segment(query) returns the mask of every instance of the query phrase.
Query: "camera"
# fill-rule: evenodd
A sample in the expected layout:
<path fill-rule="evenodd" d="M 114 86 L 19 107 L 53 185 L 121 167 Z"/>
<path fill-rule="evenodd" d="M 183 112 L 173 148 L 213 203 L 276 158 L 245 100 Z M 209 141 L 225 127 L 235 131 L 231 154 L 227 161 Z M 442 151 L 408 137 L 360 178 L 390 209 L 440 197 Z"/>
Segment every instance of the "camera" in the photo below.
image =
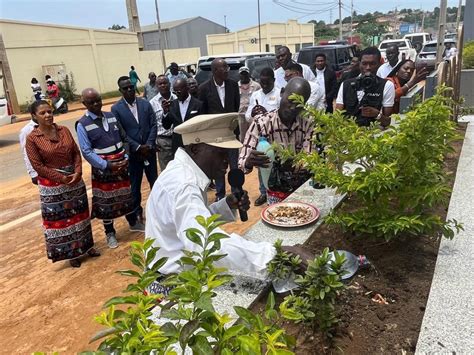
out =
<path fill-rule="evenodd" d="M 358 91 L 365 91 L 370 89 L 375 86 L 376 82 L 376 76 L 371 74 L 364 74 L 366 75 L 362 75 L 357 79 L 356 86 Z"/>

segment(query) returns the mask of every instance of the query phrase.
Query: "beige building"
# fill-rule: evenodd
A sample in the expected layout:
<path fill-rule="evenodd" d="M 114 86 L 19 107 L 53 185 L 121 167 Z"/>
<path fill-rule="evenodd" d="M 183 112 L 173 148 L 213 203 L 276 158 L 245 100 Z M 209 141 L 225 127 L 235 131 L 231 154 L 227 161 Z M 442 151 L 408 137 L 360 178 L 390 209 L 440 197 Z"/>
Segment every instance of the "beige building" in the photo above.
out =
<path fill-rule="evenodd" d="M 131 65 L 134 65 L 144 85 L 151 70 L 158 74 L 164 72 L 162 65 L 160 51 L 138 51 L 138 39 L 135 32 L 113 31 L 64 26 L 14 21 L 0 20 L 0 31 L 2 35 L 13 80 L 13 84 L 19 105 L 32 101 L 32 91 L 30 85 L 31 78 L 36 76 L 44 90 L 45 86 L 44 77 L 48 72 L 57 81 L 63 80 L 66 74 L 73 74 L 78 93 L 85 87 L 95 87 L 101 92 L 107 92 L 117 90 L 117 80 L 120 75 L 128 75 Z M 200 55 L 200 48 L 186 48 L 180 49 L 164 50 L 167 64 L 173 61 L 180 63 L 196 63 Z"/>
<path fill-rule="evenodd" d="M 297 20 L 288 20 L 288 23 L 265 23 L 260 26 L 261 40 L 261 47 L 259 41 L 259 30 L 258 26 L 252 27 L 231 33 L 207 35 L 207 41 L 208 55 L 227 53 L 254 52 L 275 52 L 276 49 L 284 45 L 288 46 L 292 53 L 298 52 L 303 47 L 314 45 L 314 25 L 311 23 L 302 24 L 297 22 Z"/>

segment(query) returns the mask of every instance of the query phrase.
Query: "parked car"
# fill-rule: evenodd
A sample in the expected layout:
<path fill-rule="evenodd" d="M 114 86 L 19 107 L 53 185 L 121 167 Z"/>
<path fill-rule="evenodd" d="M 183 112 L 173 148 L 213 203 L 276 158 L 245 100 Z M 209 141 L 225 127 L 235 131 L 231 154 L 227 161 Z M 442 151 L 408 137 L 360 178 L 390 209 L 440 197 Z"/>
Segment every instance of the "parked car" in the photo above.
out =
<path fill-rule="evenodd" d="M 259 80 L 261 70 L 266 67 L 274 68 L 276 58 L 274 54 L 269 53 L 265 56 L 250 57 L 224 58 L 229 66 L 229 78 L 238 81 L 239 77 L 238 69 L 243 66 L 247 66 L 250 72 L 250 76 L 257 81 Z M 201 62 L 199 65 L 195 78 L 199 85 L 212 77 L 211 67 L 212 60 Z M 215 57 L 219 59 L 219 56 Z"/>
<path fill-rule="evenodd" d="M 345 45 L 337 44 L 335 45 L 320 45 L 308 47 L 301 48 L 297 59 L 297 63 L 302 63 L 307 65 L 314 70 L 314 65 L 315 59 L 317 54 L 321 53 L 325 54 L 328 65 L 331 65 L 332 69 L 336 72 L 338 78 L 344 69 L 350 65 L 352 59 L 356 54 L 355 45 Z"/>
<path fill-rule="evenodd" d="M 3 78 L 0 74 L 0 126 L 6 125 L 12 123 L 12 117 L 11 112 L 6 95 L 3 83 Z"/>
<path fill-rule="evenodd" d="M 411 44 L 410 40 L 406 39 L 398 39 L 396 40 L 385 40 L 380 43 L 378 47 L 381 53 L 383 60 L 386 61 L 386 51 L 389 47 L 394 45 L 398 46 L 399 50 L 399 60 L 406 59 L 410 59 L 414 61 L 416 59 L 417 53 Z"/>
<path fill-rule="evenodd" d="M 437 41 L 431 41 L 424 45 L 422 49 L 418 55 L 415 62 L 417 68 L 421 66 L 426 66 L 429 71 L 435 70 L 436 65 L 437 43 Z M 456 45 L 456 42 L 452 39 L 448 39 L 443 42 L 446 43 L 451 43 Z M 444 59 L 446 50 L 444 48 L 442 56 Z"/>
<path fill-rule="evenodd" d="M 413 33 L 407 34 L 402 38 L 405 39 L 409 39 L 412 45 L 415 49 L 417 53 L 421 51 L 422 47 L 427 43 L 431 41 L 432 41 L 432 37 L 430 33 L 422 32 L 418 33 Z"/>

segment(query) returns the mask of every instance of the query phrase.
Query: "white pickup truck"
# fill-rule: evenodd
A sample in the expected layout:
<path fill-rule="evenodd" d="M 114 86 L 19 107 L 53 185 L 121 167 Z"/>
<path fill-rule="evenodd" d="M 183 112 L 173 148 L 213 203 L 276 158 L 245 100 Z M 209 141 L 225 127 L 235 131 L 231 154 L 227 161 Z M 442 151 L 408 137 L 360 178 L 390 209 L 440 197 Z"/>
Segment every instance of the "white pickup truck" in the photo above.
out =
<path fill-rule="evenodd" d="M 383 57 L 384 61 L 386 61 L 386 51 L 389 47 L 394 45 L 398 46 L 400 54 L 399 55 L 399 60 L 402 60 L 403 58 L 408 59 L 415 61 L 417 54 L 416 50 L 411 44 L 410 40 L 406 39 L 396 39 L 394 40 L 385 40 L 380 43 L 378 47 Z"/>

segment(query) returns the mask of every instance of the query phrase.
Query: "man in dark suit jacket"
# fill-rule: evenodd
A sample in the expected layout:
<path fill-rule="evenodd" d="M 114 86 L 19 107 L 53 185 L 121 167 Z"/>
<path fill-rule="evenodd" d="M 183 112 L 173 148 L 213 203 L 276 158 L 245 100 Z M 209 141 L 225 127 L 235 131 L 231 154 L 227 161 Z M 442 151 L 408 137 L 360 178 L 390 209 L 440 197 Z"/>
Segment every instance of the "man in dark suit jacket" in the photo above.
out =
<path fill-rule="evenodd" d="M 169 107 L 162 106 L 165 113 L 162 120 L 163 127 L 166 129 L 174 128 L 193 117 L 202 114 L 202 102 L 189 94 L 188 86 L 186 80 L 180 78 L 175 81 L 173 88 L 174 92 L 177 97 L 177 100 L 172 101 Z M 174 154 L 179 147 L 183 147 L 183 142 L 180 134 L 173 133 L 172 138 L 172 149 Z"/>
<path fill-rule="evenodd" d="M 203 102 L 203 114 L 227 113 L 234 112 L 238 113 L 240 104 L 240 96 L 238 83 L 228 78 L 229 67 L 223 58 L 216 58 L 211 62 L 212 77 L 207 81 L 201 84 L 199 88 L 198 95 L 199 100 Z M 216 180 L 216 201 L 225 197 L 225 178 Z M 231 168 L 238 168 L 238 149 L 229 149 L 229 164 Z M 235 131 L 237 138 L 239 135 L 238 126 Z"/>
<path fill-rule="evenodd" d="M 318 53 L 315 58 L 315 69 L 316 81 L 325 89 L 326 111 L 332 113 L 333 111 L 333 101 L 337 95 L 337 91 L 338 87 L 336 75 L 334 71 L 327 65 L 326 56 L 324 53 Z"/>
<path fill-rule="evenodd" d="M 129 168 L 131 187 L 134 209 L 137 215 L 139 222 L 143 225 L 143 209 L 141 206 L 141 185 L 144 171 L 151 189 L 157 177 L 157 166 L 155 142 L 157 134 L 156 118 L 153 110 L 149 102 L 141 98 L 135 96 L 135 88 L 130 81 L 130 77 L 123 76 L 118 79 L 119 90 L 122 94 L 122 99 L 112 106 L 112 111 L 126 132 L 130 147 Z"/>

